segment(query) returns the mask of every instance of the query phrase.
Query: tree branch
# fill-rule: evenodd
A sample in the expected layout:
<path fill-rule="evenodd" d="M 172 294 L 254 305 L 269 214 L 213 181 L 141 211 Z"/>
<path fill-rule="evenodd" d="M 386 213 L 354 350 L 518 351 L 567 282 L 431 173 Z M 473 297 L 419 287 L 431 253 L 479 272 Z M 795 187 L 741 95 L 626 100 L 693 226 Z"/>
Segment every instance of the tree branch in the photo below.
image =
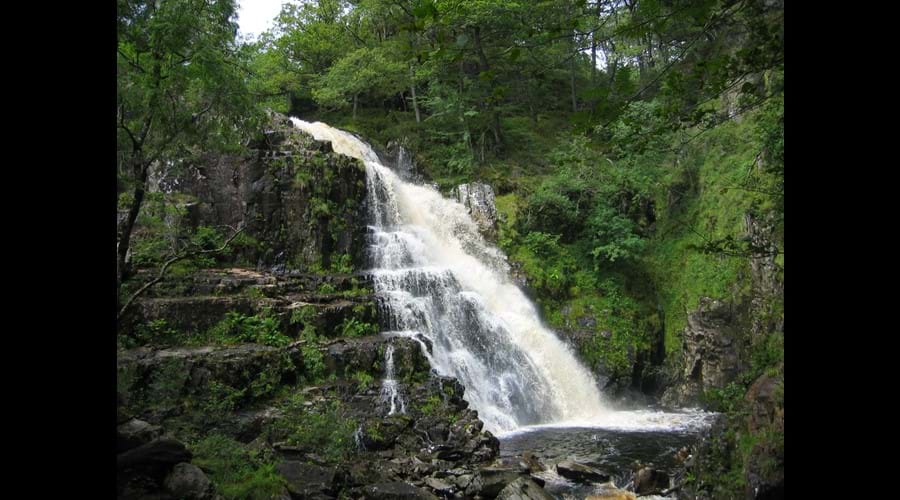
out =
<path fill-rule="evenodd" d="M 156 284 L 164 278 L 166 272 L 171 265 L 181 260 L 199 255 L 206 254 L 218 253 L 226 249 L 231 242 L 244 230 L 244 227 L 240 227 L 225 241 L 221 247 L 209 250 L 203 250 L 183 251 L 167 260 L 163 265 L 157 277 L 144 285 L 129 297 L 117 314 L 117 321 L 122 317 L 124 313 L 137 297 Z"/>

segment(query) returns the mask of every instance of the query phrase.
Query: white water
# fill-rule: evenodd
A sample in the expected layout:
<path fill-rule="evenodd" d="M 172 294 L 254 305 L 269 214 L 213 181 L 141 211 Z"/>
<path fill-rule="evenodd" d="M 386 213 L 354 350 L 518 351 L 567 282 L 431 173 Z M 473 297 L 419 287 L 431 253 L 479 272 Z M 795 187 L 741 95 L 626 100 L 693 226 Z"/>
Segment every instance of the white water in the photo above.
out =
<path fill-rule="evenodd" d="M 487 430 L 499 435 L 539 425 L 572 425 L 635 429 L 676 428 L 684 423 L 685 415 L 654 412 L 617 412 L 608 407 L 589 371 L 580 364 L 570 349 L 541 323 L 537 310 L 520 289 L 511 282 L 505 255 L 482 238 L 463 204 L 444 198 L 434 188 L 405 182 L 381 163 L 376 153 L 360 139 L 320 122 L 310 123 L 292 117 L 293 124 L 318 140 L 330 141 L 335 152 L 363 160 L 367 171 L 368 203 L 371 218 L 370 237 L 375 289 L 389 330 L 407 336 L 424 336 L 432 346 L 428 359 L 439 374 L 458 378 L 466 389 L 465 398 L 478 413 Z M 400 397 L 395 381 L 387 389 Z M 392 398 L 391 413 L 397 409 Z"/>
<path fill-rule="evenodd" d="M 401 414 L 406 414 L 406 404 L 399 390 L 398 383 L 394 377 L 394 363 L 393 359 L 394 347 L 390 345 L 386 347 L 385 356 L 385 377 L 382 383 L 382 388 L 381 397 L 383 401 L 391 403 L 388 415 L 392 415 L 398 412 L 398 407 Z"/>

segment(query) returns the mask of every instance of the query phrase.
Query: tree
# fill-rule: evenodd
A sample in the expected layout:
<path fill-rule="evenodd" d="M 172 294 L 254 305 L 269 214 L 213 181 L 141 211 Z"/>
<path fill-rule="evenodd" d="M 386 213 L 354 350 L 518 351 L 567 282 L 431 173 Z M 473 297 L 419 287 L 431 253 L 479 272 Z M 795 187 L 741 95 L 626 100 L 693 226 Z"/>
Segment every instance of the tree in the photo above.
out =
<path fill-rule="evenodd" d="M 189 154 L 192 148 L 235 150 L 240 148 L 242 134 L 253 129 L 253 124 L 258 116 L 246 90 L 240 55 L 235 45 L 236 27 L 234 22 L 235 4 L 234 0 L 167 0 L 163 2 L 140 0 L 118 0 L 117 5 L 117 139 L 120 198 L 127 206 L 127 214 L 120 223 L 117 247 L 117 283 L 118 287 L 130 274 L 129 252 L 132 234 L 146 194 L 149 172 L 153 165 Z"/>

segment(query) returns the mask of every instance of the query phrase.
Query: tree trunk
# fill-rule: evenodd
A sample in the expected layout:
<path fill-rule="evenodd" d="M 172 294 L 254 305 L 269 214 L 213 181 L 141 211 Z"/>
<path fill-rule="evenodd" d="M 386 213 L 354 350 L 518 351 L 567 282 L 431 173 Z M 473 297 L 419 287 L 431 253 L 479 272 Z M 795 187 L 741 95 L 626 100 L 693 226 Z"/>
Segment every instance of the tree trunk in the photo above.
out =
<path fill-rule="evenodd" d="M 417 104 L 417 101 L 415 89 L 415 83 L 416 82 L 412 81 L 410 87 L 412 102 L 417 124 L 421 122 L 419 108 Z M 415 74 L 411 66 L 411 68 L 411 74 Z"/>
<path fill-rule="evenodd" d="M 354 94 L 353 103 L 353 107 L 352 118 L 354 121 L 356 120 L 357 112 L 358 94 Z"/>
<path fill-rule="evenodd" d="M 130 273 L 129 265 L 126 260 L 130 246 L 130 240 L 145 194 L 149 168 L 149 165 L 144 162 L 141 156 L 141 152 L 139 151 L 133 154 L 134 169 L 136 176 L 132 202 L 127 217 L 122 226 L 122 232 L 117 247 L 117 288 L 121 286 L 122 282 L 127 279 Z"/>

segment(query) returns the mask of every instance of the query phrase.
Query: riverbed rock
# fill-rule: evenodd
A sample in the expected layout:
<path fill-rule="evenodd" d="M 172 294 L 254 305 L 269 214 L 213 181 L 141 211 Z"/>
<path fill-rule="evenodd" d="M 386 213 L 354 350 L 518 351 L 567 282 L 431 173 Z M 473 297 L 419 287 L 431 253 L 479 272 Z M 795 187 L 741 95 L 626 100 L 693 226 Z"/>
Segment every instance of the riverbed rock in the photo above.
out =
<path fill-rule="evenodd" d="M 541 486 L 531 479 L 520 477 L 505 487 L 497 496 L 497 500 L 552 500 L 553 497 L 548 494 Z"/>
<path fill-rule="evenodd" d="M 604 472 L 582 464 L 569 460 L 564 460 L 556 465 L 557 473 L 561 476 L 579 482 L 589 481 L 594 482 L 607 481 L 610 479 L 610 475 Z"/>
<path fill-rule="evenodd" d="M 546 466 L 542 463 L 540 461 L 532 452 L 527 451 L 522 454 L 521 462 L 531 473 L 535 473 L 542 472 L 547 470 Z"/>
<path fill-rule="evenodd" d="M 635 473 L 634 480 L 634 486 L 635 492 L 639 495 L 647 495 L 664 491 L 669 487 L 669 477 L 667 473 L 663 471 L 649 467 L 643 467 Z"/>
<path fill-rule="evenodd" d="M 493 498 L 499 494 L 505 487 L 514 481 L 525 476 L 521 469 L 517 467 L 487 467 L 479 469 L 479 473 L 482 483 L 481 495 L 486 498 Z"/>
<path fill-rule="evenodd" d="M 414 486 L 405 482 L 389 482 L 368 486 L 362 489 L 365 498 L 375 500 L 437 500 L 438 497 L 423 489 Z"/>
<path fill-rule="evenodd" d="M 598 485 L 598 489 L 599 491 L 592 495 L 586 497 L 585 500 L 634 500 L 638 497 L 633 493 L 626 490 L 620 489 L 612 482 L 609 482 Z"/>
<path fill-rule="evenodd" d="M 215 493 L 213 485 L 208 478 L 200 468 L 189 463 L 178 463 L 164 481 L 165 488 L 174 496 L 179 499 L 192 500 L 205 500 L 214 498 Z"/>

